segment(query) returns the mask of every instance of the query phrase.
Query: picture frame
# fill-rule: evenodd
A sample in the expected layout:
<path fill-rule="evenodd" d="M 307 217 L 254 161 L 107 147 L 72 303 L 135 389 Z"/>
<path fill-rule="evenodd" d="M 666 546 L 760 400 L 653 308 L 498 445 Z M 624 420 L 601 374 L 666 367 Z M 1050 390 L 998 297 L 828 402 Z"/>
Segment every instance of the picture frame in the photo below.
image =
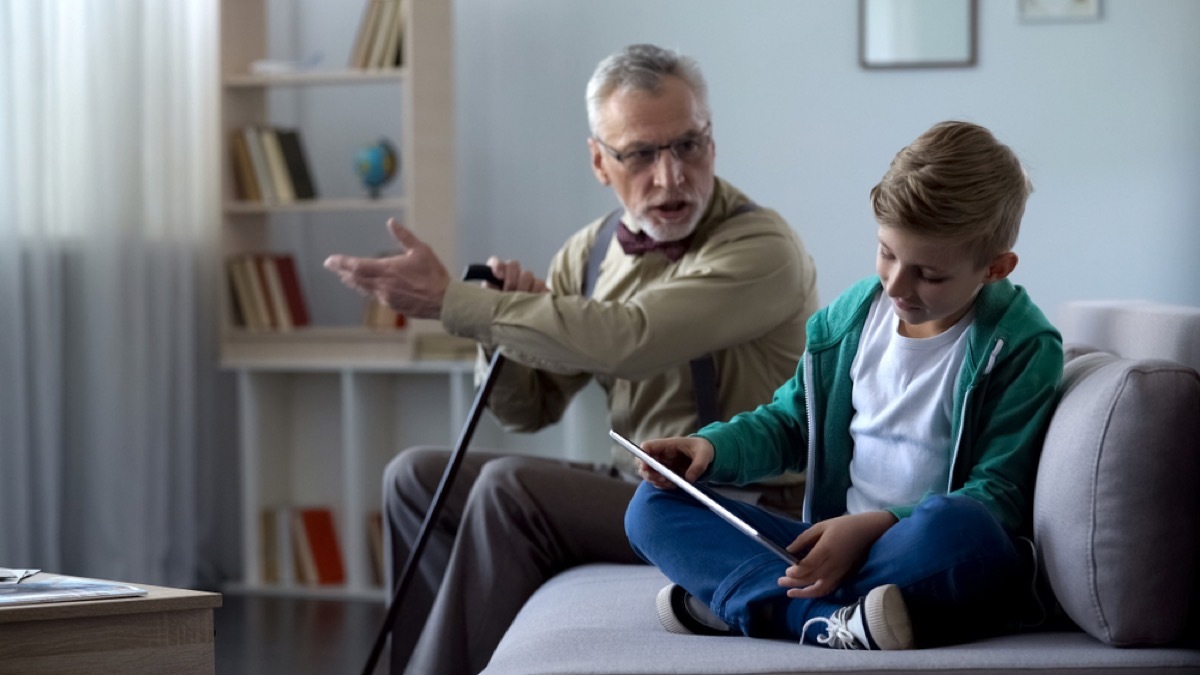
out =
<path fill-rule="evenodd" d="M 859 62 L 863 69 L 950 68 L 975 66 L 977 59 L 977 0 L 859 0 L 858 32 L 859 36 Z"/>

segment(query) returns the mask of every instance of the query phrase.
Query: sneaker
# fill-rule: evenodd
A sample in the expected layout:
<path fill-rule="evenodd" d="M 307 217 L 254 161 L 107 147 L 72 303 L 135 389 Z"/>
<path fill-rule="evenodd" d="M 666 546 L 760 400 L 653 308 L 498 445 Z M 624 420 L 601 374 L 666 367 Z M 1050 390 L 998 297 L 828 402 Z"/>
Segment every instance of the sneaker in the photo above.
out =
<path fill-rule="evenodd" d="M 705 604 L 694 597 L 681 587 L 672 583 L 661 589 L 656 598 L 657 613 L 664 628 L 669 632 L 680 634 L 713 635 L 736 635 L 740 634 L 724 622 Z"/>
<path fill-rule="evenodd" d="M 914 645 L 912 627 L 903 597 L 897 585 L 890 584 L 877 587 L 855 603 L 838 609 L 828 618 L 816 617 L 807 621 L 802 628 L 802 640 L 810 625 L 816 622 L 825 622 L 828 632 L 816 638 L 818 643 L 827 647 L 840 649 L 893 650 L 912 649 Z"/>

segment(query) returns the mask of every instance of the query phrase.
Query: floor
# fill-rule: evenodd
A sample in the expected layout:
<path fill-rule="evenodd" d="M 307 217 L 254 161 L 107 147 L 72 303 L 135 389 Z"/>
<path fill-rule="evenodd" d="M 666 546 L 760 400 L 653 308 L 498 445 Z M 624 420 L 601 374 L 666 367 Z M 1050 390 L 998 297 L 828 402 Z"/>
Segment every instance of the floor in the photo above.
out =
<path fill-rule="evenodd" d="M 302 675 L 324 675 L 363 672 L 386 612 L 385 606 L 380 602 L 300 599 L 225 593 L 222 606 L 214 611 L 216 674 L 221 675 L 271 675 L 275 674 Z M 381 674 L 388 672 L 386 648 L 374 673 Z"/>

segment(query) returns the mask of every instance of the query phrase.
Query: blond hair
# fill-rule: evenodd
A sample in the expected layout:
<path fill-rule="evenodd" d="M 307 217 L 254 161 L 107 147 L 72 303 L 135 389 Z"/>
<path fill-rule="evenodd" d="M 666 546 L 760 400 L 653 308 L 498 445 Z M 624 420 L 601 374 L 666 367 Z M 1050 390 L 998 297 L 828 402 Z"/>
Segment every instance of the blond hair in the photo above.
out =
<path fill-rule="evenodd" d="M 946 121 L 935 125 L 898 153 L 880 182 L 870 192 L 873 211 L 880 225 L 945 240 L 949 243 L 968 245 L 976 263 L 981 266 L 988 264 L 997 255 L 1012 250 L 1018 237 L 1020 223 L 1032 185 L 1018 158 L 1009 147 L 1001 143 L 984 127 L 962 121 Z"/>

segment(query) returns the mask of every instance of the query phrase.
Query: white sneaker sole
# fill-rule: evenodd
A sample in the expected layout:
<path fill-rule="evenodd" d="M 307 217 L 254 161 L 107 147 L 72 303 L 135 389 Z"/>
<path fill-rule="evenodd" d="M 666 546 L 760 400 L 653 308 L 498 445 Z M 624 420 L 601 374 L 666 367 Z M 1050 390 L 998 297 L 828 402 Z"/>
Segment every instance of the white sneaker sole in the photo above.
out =
<path fill-rule="evenodd" d="M 883 650 L 905 650 L 914 648 L 914 641 L 912 627 L 905 602 L 898 586 L 891 584 L 873 588 L 866 597 L 863 607 L 867 626 L 876 644 Z"/>

